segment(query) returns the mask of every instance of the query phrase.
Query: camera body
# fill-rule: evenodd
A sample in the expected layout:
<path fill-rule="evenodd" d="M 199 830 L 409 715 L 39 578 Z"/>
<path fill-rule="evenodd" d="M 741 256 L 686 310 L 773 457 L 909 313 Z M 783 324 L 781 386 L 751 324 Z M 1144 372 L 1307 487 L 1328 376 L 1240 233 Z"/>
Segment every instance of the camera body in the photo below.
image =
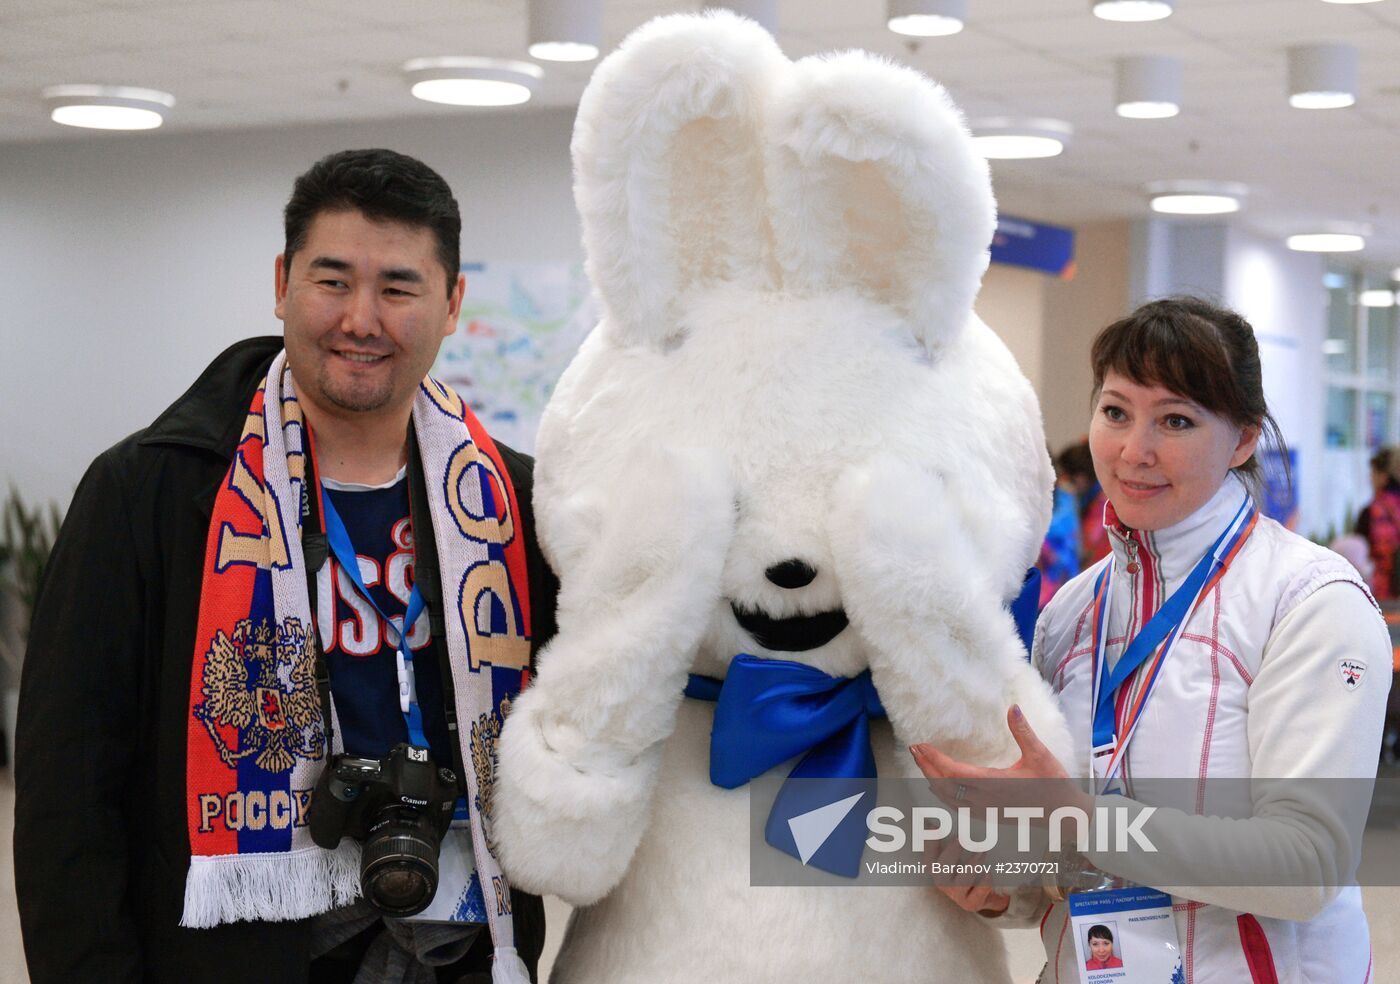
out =
<path fill-rule="evenodd" d="M 312 841 L 323 848 L 334 849 L 345 835 L 362 842 L 360 878 L 363 897 L 387 915 L 402 917 L 420 912 L 430 904 L 437 889 L 439 851 L 442 837 L 450 825 L 459 791 L 455 773 L 434 763 L 427 750 L 401 742 L 378 761 L 344 754 L 333 756 L 319 778 L 306 813 Z"/>

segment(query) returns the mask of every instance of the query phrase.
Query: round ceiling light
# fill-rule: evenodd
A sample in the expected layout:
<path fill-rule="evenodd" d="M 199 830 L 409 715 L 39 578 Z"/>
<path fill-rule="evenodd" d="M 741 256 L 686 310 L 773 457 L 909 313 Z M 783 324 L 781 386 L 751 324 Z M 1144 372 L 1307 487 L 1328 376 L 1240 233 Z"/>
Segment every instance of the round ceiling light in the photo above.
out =
<path fill-rule="evenodd" d="M 581 62 L 595 60 L 600 52 L 602 25 L 602 0 L 529 0 L 529 55 L 540 60 L 567 62 Z"/>
<path fill-rule="evenodd" d="M 1171 15 L 1173 8 L 1172 0 L 1091 0 L 1093 14 L 1102 19 L 1121 22 L 1144 22 L 1162 19 Z"/>
<path fill-rule="evenodd" d="M 474 57 L 447 56 L 415 59 L 403 65 L 403 72 L 410 82 L 412 95 L 425 101 L 460 106 L 485 107 L 499 107 L 523 104 L 531 98 L 535 84 L 544 76 L 541 67 L 530 63 L 510 60 Z"/>
<path fill-rule="evenodd" d="M 96 129 L 123 130 L 153 129 L 162 125 L 166 114 L 176 104 L 172 94 L 146 88 L 84 84 L 63 84 L 42 89 L 42 97 L 53 121 L 65 125 Z"/>
<path fill-rule="evenodd" d="M 1322 229 L 1288 236 L 1286 242 L 1288 248 L 1296 251 L 1321 253 L 1356 252 L 1365 248 L 1366 236 L 1371 230 L 1366 226 L 1350 224 L 1332 224 Z"/>
<path fill-rule="evenodd" d="M 1359 54 L 1356 47 L 1344 44 L 1321 43 L 1293 46 L 1288 49 L 1289 102 L 1292 107 L 1302 109 L 1332 109 L 1349 107 L 1355 103 L 1359 84 Z"/>
<path fill-rule="evenodd" d="M 1118 58 L 1116 69 L 1118 87 L 1118 115 L 1135 120 L 1159 120 L 1174 116 L 1181 111 L 1182 60 L 1172 55 L 1136 55 L 1129 58 Z"/>
<path fill-rule="evenodd" d="M 963 29 L 967 14 L 968 0 L 887 0 L 887 26 L 893 32 L 908 36 L 922 37 L 945 36 L 958 33 Z"/>
<path fill-rule="evenodd" d="M 553 42 L 534 42 L 528 48 L 531 57 L 544 61 L 569 62 L 584 62 L 596 59 L 600 52 L 598 46 L 578 42 L 557 41 Z"/>
<path fill-rule="evenodd" d="M 1358 300 L 1361 306 L 1369 308 L 1389 308 L 1397 305 L 1397 292 L 1389 289 L 1368 289 L 1360 292 Z"/>
<path fill-rule="evenodd" d="M 974 147 L 983 157 L 989 159 L 1033 159 L 1057 156 L 1064 150 L 1073 134 L 1073 126 L 1062 121 L 1042 118 L 1023 119 L 1003 118 L 989 118 L 971 123 Z"/>
<path fill-rule="evenodd" d="M 1239 211 L 1248 192 L 1247 187 L 1241 184 L 1229 182 L 1195 181 L 1161 181 L 1148 184 L 1146 188 L 1152 211 L 1164 214 L 1201 216 L 1227 214 Z"/>

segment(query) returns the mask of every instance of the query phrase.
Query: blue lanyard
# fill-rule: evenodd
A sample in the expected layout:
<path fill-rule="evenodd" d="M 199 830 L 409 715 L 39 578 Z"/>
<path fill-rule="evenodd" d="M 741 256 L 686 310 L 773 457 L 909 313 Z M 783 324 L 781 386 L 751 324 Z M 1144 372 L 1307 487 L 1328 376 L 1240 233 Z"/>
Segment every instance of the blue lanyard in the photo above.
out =
<path fill-rule="evenodd" d="M 399 639 L 396 651 L 396 669 L 399 692 L 399 705 L 406 721 L 411 744 L 422 749 L 430 748 L 423 730 L 422 718 L 410 672 L 413 656 L 408 644 L 408 637 L 425 604 L 416 583 L 411 591 L 402 625 L 398 631 Z M 345 526 L 332 503 L 329 491 L 322 495 L 323 513 L 328 542 L 336 559 L 363 597 L 388 626 L 392 627 L 393 623 L 378 606 L 364 584 L 359 568 L 358 559 Z"/>
<path fill-rule="evenodd" d="M 1101 616 L 1096 626 L 1095 655 L 1098 663 L 1092 737 L 1094 750 L 1117 744 L 1114 704 L 1114 693 L 1138 668 L 1157 652 L 1159 646 L 1181 627 L 1189 616 L 1208 580 L 1233 558 L 1232 550 L 1249 529 L 1248 522 L 1253 511 L 1247 496 L 1236 514 L 1195 566 L 1186 579 L 1133 639 L 1111 671 L 1102 649 L 1106 648 L 1107 616 L 1113 566 L 1111 561 L 1100 574 L 1094 596 L 1101 601 Z M 1149 692 L 1156 679 L 1155 675 L 1149 683 Z"/>

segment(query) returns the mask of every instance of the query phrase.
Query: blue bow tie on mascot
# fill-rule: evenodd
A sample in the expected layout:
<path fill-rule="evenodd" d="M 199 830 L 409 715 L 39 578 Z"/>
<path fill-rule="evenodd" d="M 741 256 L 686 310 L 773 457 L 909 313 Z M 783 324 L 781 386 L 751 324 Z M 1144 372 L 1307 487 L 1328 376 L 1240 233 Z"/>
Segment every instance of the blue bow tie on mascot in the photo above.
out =
<path fill-rule="evenodd" d="M 887 716 L 868 670 L 854 677 L 835 677 L 799 662 L 740 654 L 733 659 L 724 680 L 692 673 L 684 694 L 690 698 L 717 702 L 710 746 L 710 781 L 727 790 L 743 785 L 789 759 L 803 755 L 776 796 L 764 828 L 767 843 L 802 862 L 845 877 L 857 877 L 866 834 L 864 814 L 853 809 L 864 797 L 873 802 L 877 770 L 870 744 L 870 720 Z M 1029 653 L 1033 637 L 1041 582 L 1040 571 L 1029 570 L 1020 593 L 1010 607 L 1021 641 Z M 803 837 L 799 819 L 818 810 L 833 809 L 846 812 L 833 824 L 818 817 L 813 838 Z"/>

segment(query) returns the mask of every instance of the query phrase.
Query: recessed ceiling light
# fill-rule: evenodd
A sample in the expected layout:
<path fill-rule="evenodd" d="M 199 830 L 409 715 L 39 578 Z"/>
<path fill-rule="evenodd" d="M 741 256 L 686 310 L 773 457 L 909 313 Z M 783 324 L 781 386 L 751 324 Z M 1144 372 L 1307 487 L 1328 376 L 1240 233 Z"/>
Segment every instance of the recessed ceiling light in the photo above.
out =
<path fill-rule="evenodd" d="M 1361 306 L 1369 308 L 1387 308 L 1394 307 L 1397 302 L 1397 296 L 1395 291 L 1387 289 L 1368 289 L 1360 292 L 1359 301 Z"/>
<path fill-rule="evenodd" d="M 1146 188 L 1152 210 L 1159 213 L 1182 215 L 1212 215 L 1227 214 L 1239 211 L 1247 194 L 1247 187 L 1239 183 L 1202 181 L 1162 181 L 1148 184 Z"/>
<path fill-rule="evenodd" d="M 967 14 L 968 0 L 887 0 L 887 26 L 891 31 L 904 35 L 921 37 L 944 36 L 958 33 L 963 29 Z"/>
<path fill-rule="evenodd" d="M 1124 22 L 1144 22 L 1162 19 L 1171 15 L 1173 8 L 1172 0 L 1091 0 L 1092 9 L 1095 16 L 1106 20 Z"/>
<path fill-rule="evenodd" d="M 526 62 L 478 57 L 446 56 L 414 59 L 404 64 L 403 71 L 410 82 L 412 95 L 426 101 L 461 106 L 498 107 L 522 104 L 530 99 L 535 85 L 544 75 L 539 66 Z"/>
<path fill-rule="evenodd" d="M 1342 252 L 1357 252 L 1365 248 L 1365 234 L 1361 232 L 1331 230 L 1292 235 L 1287 238 L 1286 243 L 1289 248 L 1296 251 L 1325 253 Z"/>
<path fill-rule="evenodd" d="M 1357 48 L 1350 45 L 1330 43 L 1296 45 L 1288 49 L 1289 103 L 1296 109 L 1331 109 L 1348 107 L 1355 104 L 1359 78 L 1359 56 Z"/>
<path fill-rule="evenodd" d="M 1063 151 L 1073 133 L 1071 125 L 1059 120 L 1039 118 L 1020 119 L 1008 118 L 989 118 L 971 123 L 975 149 L 986 159 L 1028 159 L 1054 157 Z"/>
<path fill-rule="evenodd" d="M 47 87 L 41 93 L 53 121 L 66 125 L 88 128 L 116 130 L 139 130 L 160 127 L 169 109 L 173 108 L 176 99 L 168 93 L 145 88 L 83 84 L 66 84 Z"/>
<path fill-rule="evenodd" d="M 1119 116 L 1138 119 L 1158 119 L 1176 116 L 1179 110 L 1183 85 L 1183 64 L 1180 58 L 1172 56 L 1133 56 L 1119 59 L 1116 64 L 1116 111 Z"/>
<path fill-rule="evenodd" d="M 534 58 L 551 61 L 574 62 L 589 61 L 598 58 L 602 24 L 602 0 L 529 0 L 529 54 Z"/>
<path fill-rule="evenodd" d="M 596 59 L 600 52 L 597 46 L 584 43 L 555 41 L 557 42 L 534 42 L 527 48 L 531 56 L 540 60 L 562 62 L 584 62 Z"/>

